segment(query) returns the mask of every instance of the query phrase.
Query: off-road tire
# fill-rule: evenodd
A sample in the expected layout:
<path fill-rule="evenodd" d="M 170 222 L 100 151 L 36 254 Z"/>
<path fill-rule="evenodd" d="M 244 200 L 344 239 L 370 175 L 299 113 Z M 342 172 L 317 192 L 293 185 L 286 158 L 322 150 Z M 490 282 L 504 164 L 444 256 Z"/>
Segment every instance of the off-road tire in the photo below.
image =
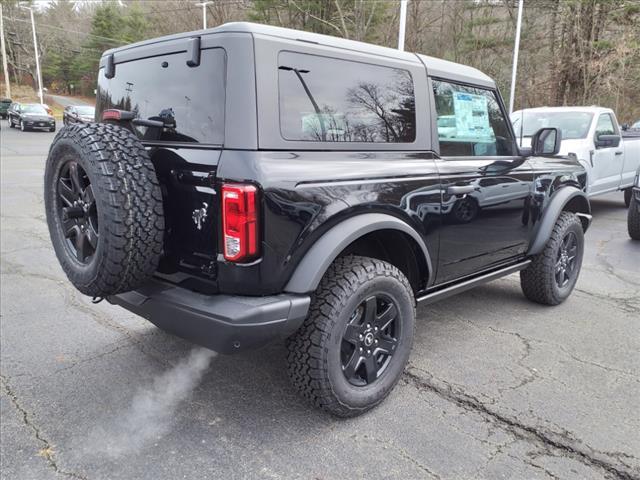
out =
<path fill-rule="evenodd" d="M 557 305 L 563 302 L 572 292 L 580 272 L 584 250 L 584 234 L 580 219 L 572 212 L 562 212 L 558 218 L 549 239 L 542 252 L 534 256 L 530 265 L 520 272 L 520 282 L 523 293 L 531 301 L 546 305 Z M 578 244 L 576 262 L 576 269 L 573 277 L 563 289 L 559 287 L 555 279 L 555 272 L 558 253 L 565 235 L 571 230 L 576 234 Z"/>
<path fill-rule="evenodd" d="M 149 279 L 156 269 L 163 249 L 164 219 L 161 189 L 152 163 L 144 147 L 130 131 L 117 125 L 92 123 L 66 126 L 59 131 L 51 145 L 45 171 L 45 206 L 50 236 L 60 264 L 71 282 L 78 290 L 87 295 L 101 297 L 124 292 L 134 289 Z M 93 189 L 98 229 L 98 239 L 94 254 L 87 264 L 78 260 L 68 246 L 62 227 L 61 209 L 63 204 L 58 194 L 59 176 L 65 162 L 75 162 L 84 169 Z"/>
<path fill-rule="evenodd" d="M 628 212 L 628 217 L 627 222 L 628 232 L 630 237 L 635 240 L 640 240 L 640 208 L 635 200 L 630 206 Z"/>
<path fill-rule="evenodd" d="M 288 373 L 293 384 L 300 393 L 314 405 L 339 417 L 352 417 L 362 414 L 382 402 L 394 387 L 402 375 L 412 347 L 415 323 L 415 298 L 407 278 L 394 266 L 378 259 L 356 256 L 345 256 L 335 260 L 326 273 L 313 296 L 308 317 L 296 333 L 287 340 L 288 358 Z M 345 328 L 353 312 L 367 296 L 379 292 L 392 297 L 396 303 L 402 327 L 399 342 L 387 369 L 371 384 L 359 387 L 350 384 L 344 376 L 340 360 L 340 347 Z"/>
<path fill-rule="evenodd" d="M 628 188 L 623 190 L 624 198 L 624 203 L 627 208 L 631 205 L 631 201 L 633 193 L 633 192 L 632 188 Z"/>

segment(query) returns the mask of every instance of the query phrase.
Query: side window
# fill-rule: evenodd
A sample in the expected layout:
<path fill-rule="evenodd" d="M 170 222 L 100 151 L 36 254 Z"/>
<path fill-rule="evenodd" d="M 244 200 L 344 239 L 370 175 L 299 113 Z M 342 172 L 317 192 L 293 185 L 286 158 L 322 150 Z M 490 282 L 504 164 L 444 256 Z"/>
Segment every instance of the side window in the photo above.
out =
<path fill-rule="evenodd" d="M 409 72 L 401 69 L 318 56 L 283 51 L 279 55 L 278 75 L 279 85 L 280 131 L 285 140 L 327 142 L 409 143 L 415 141 L 415 102 L 413 80 Z"/>
<path fill-rule="evenodd" d="M 596 139 L 600 135 L 612 135 L 617 133 L 612 119 L 610 114 L 601 114 L 598 119 L 596 127 Z"/>
<path fill-rule="evenodd" d="M 515 154 L 515 144 L 507 123 L 504 113 L 500 107 L 495 91 L 432 79 L 437 117 L 437 127 L 441 156 L 510 156 Z"/>

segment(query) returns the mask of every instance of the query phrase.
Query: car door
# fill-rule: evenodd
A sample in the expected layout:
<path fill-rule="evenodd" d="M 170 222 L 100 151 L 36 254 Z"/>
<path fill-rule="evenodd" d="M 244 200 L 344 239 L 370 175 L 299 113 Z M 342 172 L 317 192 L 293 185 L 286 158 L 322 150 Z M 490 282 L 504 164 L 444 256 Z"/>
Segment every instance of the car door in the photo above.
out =
<path fill-rule="evenodd" d="M 438 149 L 439 157 L 436 161 L 442 184 L 442 225 L 440 229 L 440 251 L 436 283 L 441 284 L 503 264 L 524 255 L 528 244 L 529 232 L 525 212 L 533 181 L 533 172 L 528 163 L 518 153 L 512 131 L 504 107 L 496 90 L 431 77 L 430 82 L 437 118 L 455 116 L 455 126 L 443 131 L 438 127 Z M 436 117 L 433 122 L 438 125 Z"/>
<path fill-rule="evenodd" d="M 593 177 L 591 182 L 591 194 L 602 193 L 608 191 L 617 189 L 620 184 L 624 158 L 622 150 L 619 145 L 615 146 L 598 146 L 598 138 L 602 135 L 621 135 L 611 114 L 607 113 L 601 113 L 597 120 L 594 134 L 592 139 L 594 147 L 592 158 L 592 169 Z"/>

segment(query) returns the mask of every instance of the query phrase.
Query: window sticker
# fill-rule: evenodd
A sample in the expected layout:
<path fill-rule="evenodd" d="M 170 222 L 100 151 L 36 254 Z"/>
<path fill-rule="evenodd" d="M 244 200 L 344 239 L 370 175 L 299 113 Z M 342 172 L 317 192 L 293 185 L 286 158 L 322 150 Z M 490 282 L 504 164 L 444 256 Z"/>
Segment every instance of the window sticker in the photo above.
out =
<path fill-rule="evenodd" d="M 456 137 L 461 138 L 470 138 L 479 141 L 495 141 L 495 136 L 493 130 L 490 125 L 489 118 L 487 98 L 485 96 L 472 94 L 464 92 L 453 91 L 453 102 L 456 124 Z"/>

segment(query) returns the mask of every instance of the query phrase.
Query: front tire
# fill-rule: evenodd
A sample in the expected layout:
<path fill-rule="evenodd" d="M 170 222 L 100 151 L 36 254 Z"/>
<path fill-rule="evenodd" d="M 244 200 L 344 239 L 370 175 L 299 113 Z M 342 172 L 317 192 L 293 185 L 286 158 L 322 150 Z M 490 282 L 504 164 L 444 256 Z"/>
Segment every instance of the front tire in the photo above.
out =
<path fill-rule="evenodd" d="M 532 258 L 532 262 L 526 269 L 520 272 L 521 287 L 524 294 L 528 299 L 534 302 L 547 305 L 557 305 L 563 302 L 571 293 L 577 281 L 582 263 L 584 248 L 584 235 L 581 222 L 576 214 L 569 212 L 562 212 L 557 220 L 550 237 L 542 252 Z"/>
<path fill-rule="evenodd" d="M 377 259 L 355 256 L 337 258 L 326 273 L 313 297 L 309 315 L 302 326 L 287 342 L 289 375 L 296 389 L 316 406 L 340 417 L 352 417 L 362 414 L 382 402 L 400 379 L 408 360 L 413 340 L 415 321 L 415 299 L 407 278 L 395 266 Z"/>
<path fill-rule="evenodd" d="M 628 188 L 624 190 L 623 189 L 624 197 L 624 203 L 627 208 L 629 208 L 631 204 L 632 195 L 633 193 L 632 188 Z"/>
<path fill-rule="evenodd" d="M 629 236 L 634 240 L 640 240 L 640 207 L 636 202 L 629 207 L 628 214 L 627 224 Z"/>

